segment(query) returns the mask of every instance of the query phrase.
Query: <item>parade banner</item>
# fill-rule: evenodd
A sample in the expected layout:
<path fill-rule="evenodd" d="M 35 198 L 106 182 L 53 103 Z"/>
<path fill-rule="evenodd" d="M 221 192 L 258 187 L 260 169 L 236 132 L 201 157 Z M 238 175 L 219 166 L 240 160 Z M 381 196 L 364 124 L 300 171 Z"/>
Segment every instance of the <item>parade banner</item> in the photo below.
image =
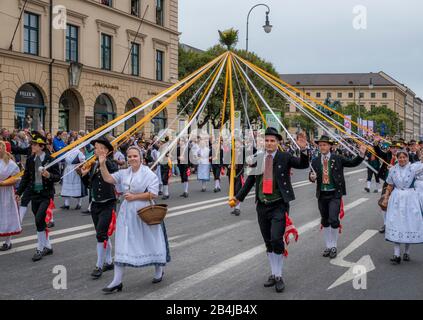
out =
<path fill-rule="evenodd" d="M 374 121 L 372 120 L 368 120 L 368 127 L 369 131 L 371 134 L 374 133 Z"/>
<path fill-rule="evenodd" d="M 266 122 L 269 128 L 270 127 L 275 127 L 279 132 L 281 128 L 280 125 L 273 115 L 272 113 L 268 112 L 265 113 Z M 279 119 L 281 117 L 281 113 L 279 112 L 274 112 Z"/>

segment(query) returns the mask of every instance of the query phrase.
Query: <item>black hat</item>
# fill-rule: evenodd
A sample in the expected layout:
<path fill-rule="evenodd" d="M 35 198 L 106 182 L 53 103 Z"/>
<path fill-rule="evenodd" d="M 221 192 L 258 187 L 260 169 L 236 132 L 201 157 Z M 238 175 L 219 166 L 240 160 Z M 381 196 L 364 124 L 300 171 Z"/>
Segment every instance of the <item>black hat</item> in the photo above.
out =
<path fill-rule="evenodd" d="M 46 145 L 46 138 L 42 135 L 40 133 L 36 132 L 37 133 L 32 134 L 32 143 L 36 143 L 40 145 Z"/>
<path fill-rule="evenodd" d="M 334 144 L 334 141 L 332 140 L 327 136 L 326 135 L 322 135 L 320 139 L 319 140 L 315 140 L 315 143 L 318 144 L 320 142 L 324 142 L 328 143 L 332 145 Z"/>
<path fill-rule="evenodd" d="M 97 143 L 101 144 L 105 146 L 109 149 L 110 152 L 113 152 L 114 150 L 114 148 L 110 142 L 110 141 L 105 138 L 100 138 L 95 140 L 94 140 L 90 143 L 94 146 Z"/>
<path fill-rule="evenodd" d="M 279 141 L 283 140 L 282 136 L 280 135 L 276 129 L 277 128 L 272 127 L 268 127 L 265 132 L 265 136 L 267 135 L 271 135 L 276 137 Z"/>

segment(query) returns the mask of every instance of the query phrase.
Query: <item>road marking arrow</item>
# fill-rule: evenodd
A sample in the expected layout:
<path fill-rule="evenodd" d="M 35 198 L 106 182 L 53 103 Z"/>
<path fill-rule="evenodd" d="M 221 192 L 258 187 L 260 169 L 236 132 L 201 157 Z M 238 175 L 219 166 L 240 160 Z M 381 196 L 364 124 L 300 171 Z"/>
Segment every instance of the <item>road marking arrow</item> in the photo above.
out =
<path fill-rule="evenodd" d="M 374 265 L 370 256 L 366 255 L 359 259 L 359 261 L 355 263 L 344 260 L 344 258 L 350 254 L 359 247 L 379 232 L 376 230 L 366 230 L 357 238 L 346 248 L 340 252 L 336 258 L 330 261 L 331 264 L 338 266 L 350 268 L 330 286 L 329 286 L 327 290 L 332 289 L 342 284 L 353 280 L 356 276 L 354 272 L 354 267 L 359 266 L 364 267 L 365 273 L 367 273 L 376 269 Z"/>

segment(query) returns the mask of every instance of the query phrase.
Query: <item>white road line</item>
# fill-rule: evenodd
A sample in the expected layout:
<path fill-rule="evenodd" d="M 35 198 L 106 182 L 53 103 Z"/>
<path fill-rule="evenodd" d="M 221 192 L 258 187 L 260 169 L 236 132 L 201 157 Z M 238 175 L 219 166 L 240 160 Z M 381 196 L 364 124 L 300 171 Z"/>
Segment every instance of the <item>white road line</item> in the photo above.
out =
<path fill-rule="evenodd" d="M 86 232 L 77 234 L 50 240 L 51 244 L 54 244 L 63 242 L 76 239 L 94 235 L 97 233 L 95 231 L 90 231 Z M 37 244 L 28 244 L 30 245 L 21 246 L 4 252 L 0 252 L 0 256 L 24 251 L 33 249 L 37 248 Z"/>
<path fill-rule="evenodd" d="M 235 267 L 256 256 L 265 252 L 264 245 L 260 245 L 226 260 L 220 263 L 205 269 L 192 275 L 175 282 L 150 293 L 138 299 L 139 300 L 162 300 L 167 299 L 184 290 Z M 302 226 L 298 230 L 299 234 L 304 233 L 319 225 L 321 219 L 316 219 Z M 343 207 L 345 210 L 349 210 L 368 200 L 367 198 L 361 198 Z"/>

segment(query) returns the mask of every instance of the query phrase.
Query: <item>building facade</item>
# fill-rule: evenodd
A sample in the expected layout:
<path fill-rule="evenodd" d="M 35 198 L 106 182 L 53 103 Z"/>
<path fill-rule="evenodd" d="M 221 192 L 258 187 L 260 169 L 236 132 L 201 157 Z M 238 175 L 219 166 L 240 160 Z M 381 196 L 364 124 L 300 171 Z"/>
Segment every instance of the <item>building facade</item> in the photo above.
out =
<path fill-rule="evenodd" d="M 51 131 L 62 130 L 93 130 L 156 95 L 177 81 L 178 75 L 178 0 L 27 0 L 9 0 L 0 2 L 0 78 L 0 127 Z M 156 132 L 169 125 L 168 120 L 176 117 L 176 101 L 144 127 L 146 133 Z M 121 133 L 152 108 L 148 108 L 116 129 L 114 133 Z"/>
<path fill-rule="evenodd" d="M 340 101 L 342 105 L 356 104 L 366 108 L 368 110 L 379 107 L 385 106 L 397 113 L 404 124 L 403 138 L 408 139 L 419 139 L 421 135 L 422 119 L 422 113 L 420 105 L 416 104 L 416 94 L 410 89 L 383 72 L 377 73 L 327 74 L 280 74 L 281 79 L 308 95 L 317 100 L 323 102 L 328 98 Z M 287 116 L 297 113 L 295 105 L 288 105 Z M 291 128 L 291 131 L 296 131 L 296 128 Z"/>

